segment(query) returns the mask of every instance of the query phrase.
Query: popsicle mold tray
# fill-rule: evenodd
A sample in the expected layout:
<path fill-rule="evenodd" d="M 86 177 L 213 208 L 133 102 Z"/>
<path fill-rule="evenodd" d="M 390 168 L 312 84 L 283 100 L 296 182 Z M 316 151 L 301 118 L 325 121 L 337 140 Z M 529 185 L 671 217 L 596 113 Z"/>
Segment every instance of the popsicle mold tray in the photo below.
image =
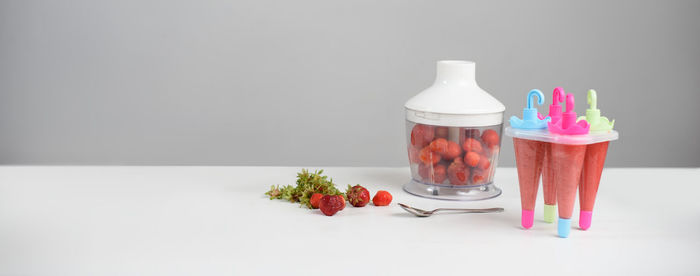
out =
<path fill-rule="evenodd" d="M 609 141 L 617 140 L 619 136 L 617 131 L 613 130 L 602 132 L 591 132 L 585 135 L 563 135 L 550 132 L 546 129 L 519 129 L 511 127 L 506 127 L 505 134 L 511 137 L 553 143 L 571 145 L 586 145 Z"/>
<path fill-rule="evenodd" d="M 403 189 L 412 194 L 432 198 L 454 200 L 472 200 L 492 198 L 501 194 L 501 190 L 493 185 L 494 174 L 499 155 L 502 125 L 483 127 L 450 127 L 419 124 L 407 121 L 407 147 L 412 180 Z"/>

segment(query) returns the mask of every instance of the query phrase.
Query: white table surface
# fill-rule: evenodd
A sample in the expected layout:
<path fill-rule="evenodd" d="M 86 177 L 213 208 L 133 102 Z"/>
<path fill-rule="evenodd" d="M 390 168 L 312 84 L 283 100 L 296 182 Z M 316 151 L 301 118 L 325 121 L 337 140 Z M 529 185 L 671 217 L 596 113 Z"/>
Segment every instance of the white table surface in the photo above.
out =
<path fill-rule="evenodd" d="M 423 199 L 404 193 L 400 187 L 408 180 L 408 168 L 325 168 L 339 187 L 360 182 L 373 193 L 380 189 L 389 190 L 395 198 L 390 207 L 349 207 L 332 217 L 280 200 L 269 201 L 263 194 L 272 184 L 292 184 L 299 168 L 285 167 L 0 167 L 0 275 L 246 275 L 255 274 L 278 275 L 385 275 L 389 274 L 460 275 L 504 274 L 545 275 L 623 274 L 628 275 L 700 275 L 700 169 L 605 169 L 591 227 L 588 231 L 573 230 L 568 240 L 556 237 L 556 225 L 543 222 L 540 191 L 534 228 L 527 230 L 520 229 L 520 204 L 516 173 L 513 168 L 498 168 L 495 180 L 504 193 L 495 199 L 476 202 L 454 202 Z M 426 218 L 413 217 L 396 206 L 397 202 L 423 207 L 504 207 L 506 212 L 498 214 L 444 214 Z M 577 211 L 572 225 L 577 225 Z"/>

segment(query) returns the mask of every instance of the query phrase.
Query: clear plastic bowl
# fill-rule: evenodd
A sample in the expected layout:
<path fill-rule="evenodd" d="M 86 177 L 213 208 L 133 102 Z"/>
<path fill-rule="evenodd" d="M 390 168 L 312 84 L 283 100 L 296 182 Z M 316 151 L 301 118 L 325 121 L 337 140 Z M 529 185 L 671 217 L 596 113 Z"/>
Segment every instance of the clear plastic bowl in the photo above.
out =
<path fill-rule="evenodd" d="M 412 180 L 403 188 L 409 193 L 424 197 L 449 200 L 481 200 L 495 197 L 501 194 L 501 190 L 493 184 L 493 180 L 500 150 L 503 124 L 481 127 L 451 127 L 420 124 L 406 120 L 407 148 Z"/>

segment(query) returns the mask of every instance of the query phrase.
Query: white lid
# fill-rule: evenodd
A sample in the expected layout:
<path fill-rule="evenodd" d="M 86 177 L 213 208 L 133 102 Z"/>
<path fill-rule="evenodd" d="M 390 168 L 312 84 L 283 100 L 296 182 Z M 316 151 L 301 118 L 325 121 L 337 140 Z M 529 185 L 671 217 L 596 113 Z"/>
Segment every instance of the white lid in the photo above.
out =
<path fill-rule="evenodd" d="M 437 66 L 437 74 L 434 84 L 409 100 L 405 104 L 407 120 L 418 123 L 425 124 L 447 126 L 488 126 L 501 124 L 503 120 L 504 105 L 477 85 L 475 78 L 475 63 L 470 61 L 438 61 Z"/>

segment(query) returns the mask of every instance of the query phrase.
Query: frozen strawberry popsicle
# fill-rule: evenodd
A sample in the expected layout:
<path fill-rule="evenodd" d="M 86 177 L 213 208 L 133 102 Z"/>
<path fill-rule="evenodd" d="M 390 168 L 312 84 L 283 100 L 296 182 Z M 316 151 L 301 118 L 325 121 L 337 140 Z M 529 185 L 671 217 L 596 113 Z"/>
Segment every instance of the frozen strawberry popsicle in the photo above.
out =
<path fill-rule="evenodd" d="M 550 149 L 549 168 L 553 170 L 552 174 L 556 189 L 558 209 L 559 213 L 558 230 L 559 237 L 568 237 L 571 225 L 571 218 L 574 206 L 576 193 L 580 179 L 584 159 L 586 150 L 586 145 L 571 145 L 556 143 L 552 143 Z M 583 135 L 589 132 L 590 125 L 584 120 L 576 121 L 577 116 L 574 110 L 574 97 L 572 94 L 566 95 L 566 110 L 558 123 L 548 123 L 548 130 L 553 133 L 563 135 Z"/>
<path fill-rule="evenodd" d="M 554 222 L 556 211 L 556 187 L 553 180 L 553 171 L 549 166 L 549 160 L 551 153 L 551 144 L 546 142 L 545 149 L 545 156 L 543 166 L 542 182 L 543 186 L 544 202 L 544 221 L 550 223 Z M 556 123 L 562 118 L 562 106 L 558 104 L 565 101 L 565 93 L 562 87 L 556 87 L 553 91 L 552 103 L 549 107 L 549 112 L 548 117 L 550 117 L 552 123 Z"/>
<path fill-rule="evenodd" d="M 558 224 L 558 233 L 560 237 L 568 237 L 571 225 L 571 219 L 574 207 L 577 188 L 579 183 L 586 149 L 586 145 L 569 145 L 553 143 L 551 146 L 551 154 L 549 160 L 548 159 L 550 168 L 553 172 L 553 181 L 556 186 L 558 210 L 559 217 Z"/>
<path fill-rule="evenodd" d="M 541 141 L 513 138 L 518 176 L 521 198 L 521 205 L 522 209 L 521 224 L 523 228 L 528 229 L 532 227 L 534 219 L 534 210 L 536 203 L 537 194 L 544 157 L 544 153 L 546 143 Z M 510 118 L 511 127 L 519 129 L 546 129 L 549 118 L 540 119 L 537 115 L 537 109 L 533 107 L 532 98 L 537 96 L 538 104 L 544 104 L 544 94 L 535 88 L 528 93 L 527 100 L 527 106 L 523 111 L 523 120 L 515 116 Z"/>
<path fill-rule="evenodd" d="M 585 231 L 590 227 L 592 219 L 592 213 L 600 181 L 606 157 L 609 141 L 596 143 L 587 145 L 585 157 L 579 187 L 580 214 L 579 219 L 579 227 Z M 586 112 L 586 116 L 579 117 L 579 120 L 585 120 L 590 123 L 590 133 L 605 133 L 609 132 L 613 129 L 614 121 L 609 121 L 607 117 L 600 116 L 600 111 L 597 107 L 597 98 L 596 91 L 591 89 L 588 92 L 587 98 L 589 107 Z"/>
<path fill-rule="evenodd" d="M 551 143 L 545 143 L 545 155 L 543 163 L 542 182 L 544 198 L 544 221 L 548 223 L 554 222 L 556 211 L 557 193 L 553 175 L 554 171 L 550 168 L 551 150 Z"/>

